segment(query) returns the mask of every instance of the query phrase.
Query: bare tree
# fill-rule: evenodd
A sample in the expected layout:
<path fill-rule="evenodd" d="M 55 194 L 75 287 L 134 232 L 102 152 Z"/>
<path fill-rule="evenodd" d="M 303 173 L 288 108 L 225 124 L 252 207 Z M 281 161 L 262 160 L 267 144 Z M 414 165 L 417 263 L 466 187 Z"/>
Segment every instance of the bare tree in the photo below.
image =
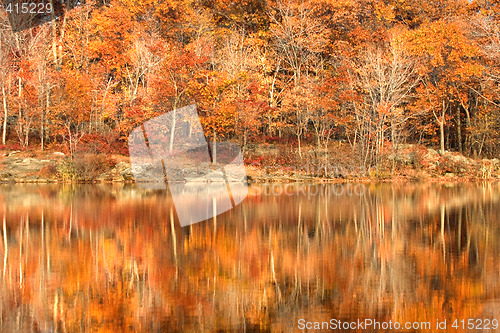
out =
<path fill-rule="evenodd" d="M 398 144 L 401 127 L 410 115 L 404 113 L 400 107 L 409 97 L 411 91 L 419 80 L 412 60 L 404 54 L 402 45 L 392 41 L 386 49 L 380 48 L 370 48 L 352 61 L 349 72 L 351 85 L 362 97 L 360 102 L 352 102 L 357 128 L 357 135 L 359 139 L 361 158 L 364 166 L 368 166 L 378 162 L 377 158 L 388 136 L 386 132 L 390 128 L 390 137 L 394 146 Z"/>
<path fill-rule="evenodd" d="M 7 126 L 8 116 L 8 110 L 9 110 L 7 98 L 10 93 L 10 80 L 9 78 L 11 74 L 10 71 L 11 66 L 9 66 L 10 62 L 10 58 L 9 55 L 11 47 L 12 37 L 13 37 L 9 27 L 9 24 L 5 17 L 2 17 L 0 23 L 0 84 L 2 92 L 2 106 L 3 112 L 2 135 L 2 145 L 6 143 Z"/>
<path fill-rule="evenodd" d="M 475 86 L 467 85 L 461 89 L 469 92 L 462 97 L 459 93 L 460 101 L 466 115 L 466 149 L 470 154 L 472 150 L 475 155 L 481 155 L 485 145 L 485 142 L 490 141 L 494 156 L 498 145 L 500 126 L 500 106 L 497 102 L 500 97 L 500 91 L 499 87 L 500 79 L 500 68 L 498 64 L 500 60 L 500 26 L 499 22 L 491 17 L 483 15 L 479 15 L 471 20 L 471 34 L 473 39 L 477 41 L 485 57 L 481 65 L 485 66 L 479 85 Z M 480 108 L 486 110 L 486 112 L 480 112 Z M 463 82 L 459 82 L 464 86 Z"/>
<path fill-rule="evenodd" d="M 320 20 L 315 17 L 314 12 L 314 5 L 312 1 L 278 1 L 275 9 L 275 13 L 271 14 L 271 19 L 273 23 L 272 30 L 274 37 L 276 49 L 286 64 L 292 71 L 292 78 L 294 87 L 300 85 L 302 74 L 308 74 L 311 70 L 310 66 L 315 63 L 319 54 L 323 49 L 326 44 L 326 28 Z"/>
<path fill-rule="evenodd" d="M 290 114 L 293 124 L 293 131 L 297 138 L 299 155 L 302 159 L 301 139 L 303 134 L 307 131 L 307 127 L 315 108 L 313 98 L 314 93 L 313 78 L 318 72 L 318 66 L 321 62 L 321 53 L 326 43 L 326 27 L 314 14 L 315 6 L 312 1 L 292 1 L 278 1 L 274 12 L 270 14 L 273 24 L 272 29 L 277 57 L 281 60 L 277 64 L 283 63 L 283 71 L 291 74 L 283 79 L 285 85 L 283 95 L 283 109 L 285 114 Z"/>

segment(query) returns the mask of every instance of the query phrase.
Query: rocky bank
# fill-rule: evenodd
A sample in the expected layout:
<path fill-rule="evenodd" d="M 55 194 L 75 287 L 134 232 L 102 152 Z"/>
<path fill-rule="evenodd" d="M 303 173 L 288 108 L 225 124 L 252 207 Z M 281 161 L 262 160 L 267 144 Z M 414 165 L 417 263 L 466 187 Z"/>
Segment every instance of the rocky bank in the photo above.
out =
<path fill-rule="evenodd" d="M 250 180 L 256 182 L 291 181 L 332 181 L 330 182 L 369 180 L 392 180 L 396 179 L 413 181 L 424 180 L 500 180 L 500 162 L 499 158 L 491 159 L 474 159 L 468 158 L 458 153 L 448 152 L 442 155 L 433 149 L 412 145 L 403 145 L 398 148 L 397 152 L 387 155 L 384 163 L 380 166 L 361 173 L 354 170 L 350 172 L 337 172 L 323 173 L 301 168 L 295 168 L 277 165 L 271 166 L 256 165 L 252 164 L 246 166 L 246 172 Z M 53 152 L 35 155 L 24 152 L 9 152 L 0 157 L 0 182 L 38 183 L 57 182 L 134 182 L 134 177 L 130 164 L 127 157 L 121 156 L 118 160 L 110 158 L 92 159 L 82 160 L 78 162 L 73 161 L 67 156 L 59 152 Z M 175 180 L 190 182 L 218 182 L 224 179 L 222 172 L 213 171 L 209 174 L 200 170 L 207 168 L 197 168 L 192 167 L 183 169 Z M 227 174 L 228 179 L 235 181 L 239 179 L 237 175 Z"/>

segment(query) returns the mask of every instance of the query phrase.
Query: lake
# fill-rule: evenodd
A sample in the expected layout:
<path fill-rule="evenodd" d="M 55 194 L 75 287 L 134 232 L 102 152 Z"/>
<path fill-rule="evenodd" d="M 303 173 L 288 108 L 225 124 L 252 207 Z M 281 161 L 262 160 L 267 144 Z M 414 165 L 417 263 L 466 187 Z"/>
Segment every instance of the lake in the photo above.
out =
<path fill-rule="evenodd" d="M 18 184 L 0 185 L 0 215 L 2 222 L 0 253 L 0 327 L 2 332 L 209 332 L 304 331 L 319 324 L 336 325 L 360 321 L 374 323 L 365 327 L 344 326 L 343 332 L 393 331 L 387 322 L 414 325 L 408 332 L 425 331 L 425 322 L 434 326 L 447 319 L 447 331 L 499 331 L 500 309 L 500 185 L 493 183 L 368 183 L 335 185 L 290 184 L 252 185 L 245 201 L 228 212 L 206 221 L 181 228 L 170 197 L 165 191 L 141 189 L 135 185 L 38 185 Z M 469 318 L 474 324 L 467 328 Z"/>

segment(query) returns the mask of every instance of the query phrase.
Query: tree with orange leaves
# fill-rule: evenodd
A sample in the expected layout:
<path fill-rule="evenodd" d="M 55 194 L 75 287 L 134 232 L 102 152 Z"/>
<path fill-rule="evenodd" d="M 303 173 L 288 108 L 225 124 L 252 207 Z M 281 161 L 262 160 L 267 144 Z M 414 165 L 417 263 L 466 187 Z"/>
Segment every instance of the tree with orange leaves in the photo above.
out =
<path fill-rule="evenodd" d="M 418 71 L 422 78 L 421 83 L 417 88 L 417 98 L 414 107 L 425 110 L 431 113 L 439 128 L 440 148 L 442 154 L 445 150 L 445 126 L 451 110 L 456 107 L 459 96 L 459 89 L 478 78 L 482 75 L 483 67 L 477 60 L 481 53 L 479 48 L 465 35 L 463 26 L 458 20 L 450 22 L 441 20 L 431 23 L 425 23 L 418 29 L 409 32 L 406 37 L 408 42 L 408 49 L 418 60 Z"/>

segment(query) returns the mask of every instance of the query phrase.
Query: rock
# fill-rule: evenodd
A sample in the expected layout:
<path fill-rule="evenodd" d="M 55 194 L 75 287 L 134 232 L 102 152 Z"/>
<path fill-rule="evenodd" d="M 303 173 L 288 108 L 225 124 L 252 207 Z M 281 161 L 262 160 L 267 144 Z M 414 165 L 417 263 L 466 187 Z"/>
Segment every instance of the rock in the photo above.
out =
<path fill-rule="evenodd" d="M 446 154 L 446 158 L 447 156 L 452 162 L 457 163 L 466 164 L 470 164 L 470 159 L 469 159 L 462 155 L 458 154 Z"/>
<path fill-rule="evenodd" d="M 457 176 L 453 173 L 449 172 L 447 173 L 446 174 L 445 172 L 444 177 L 449 178 L 453 178 Z"/>
<path fill-rule="evenodd" d="M 437 158 L 437 159 L 441 157 L 441 155 L 435 150 L 431 148 L 429 148 L 425 154 L 426 157 Z"/>
<path fill-rule="evenodd" d="M 52 155 L 56 157 L 65 157 L 66 155 L 64 153 L 60 152 L 53 152 L 53 153 Z"/>
<path fill-rule="evenodd" d="M 199 164 L 198 168 L 201 169 L 206 169 L 211 167 L 211 164 L 206 162 L 203 162 Z"/>
<path fill-rule="evenodd" d="M 120 162 L 114 166 L 113 169 L 121 173 L 125 172 L 131 168 L 130 163 L 124 162 Z"/>
<path fill-rule="evenodd" d="M 421 159 L 422 163 L 426 163 L 426 168 L 430 170 L 436 170 L 440 162 L 441 156 L 436 150 L 429 148 L 430 149 L 426 149 L 425 153 L 423 154 Z"/>
<path fill-rule="evenodd" d="M 227 181 L 231 183 L 232 182 L 245 182 L 246 180 L 244 175 L 243 178 L 241 174 L 234 174 L 226 173 L 226 177 Z"/>
<path fill-rule="evenodd" d="M 398 153 L 393 153 L 388 155 L 387 158 L 392 161 L 393 161 L 407 165 L 411 165 L 414 161 L 415 160 L 415 156 L 414 152 L 400 151 L 396 152 Z"/>
<path fill-rule="evenodd" d="M 183 179 L 187 182 L 224 182 L 225 180 L 223 172 L 219 170 L 214 170 L 209 173 L 198 177 L 186 177 Z"/>
<path fill-rule="evenodd" d="M 110 170 L 98 176 L 97 179 L 99 181 L 106 181 L 117 182 L 127 180 L 131 180 L 133 179 L 133 175 L 130 164 L 131 163 L 121 162 L 117 164 Z"/>
<path fill-rule="evenodd" d="M 51 175 L 50 168 L 44 169 L 54 163 L 54 161 L 31 158 L 9 157 L 3 161 L 0 175 L 0 179 L 4 181 L 27 182 L 38 182 L 55 180 L 56 176 L 55 173 Z"/>
<path fill-rule="evenodd" d="M 134 180 L 134 177 L 132 172 L 130 168 L 129 169 L 125 171 L 122 173 L 121 174 L 124 180 L 126 181 L 130 181 Z"/>
<path fill-rule="evenodd" d="M 13 156 L 17 153 L 20 152 L 19 149 L 18 151 L 14 151 L 8 154 L 9 157 Z"/>

